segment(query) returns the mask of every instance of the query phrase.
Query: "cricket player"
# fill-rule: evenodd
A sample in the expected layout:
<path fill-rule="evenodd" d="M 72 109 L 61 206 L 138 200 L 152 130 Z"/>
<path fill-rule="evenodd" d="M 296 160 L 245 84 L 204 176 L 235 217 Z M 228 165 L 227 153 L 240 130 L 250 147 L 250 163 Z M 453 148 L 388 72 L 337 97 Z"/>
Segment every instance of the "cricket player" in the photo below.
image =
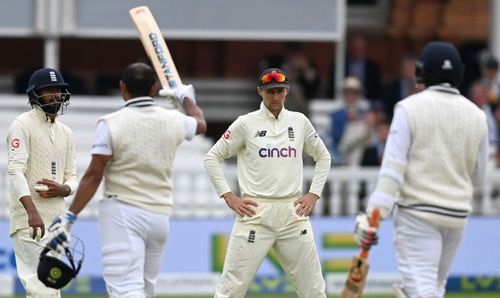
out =
<path fill-rule="evenodd" d="M 237 214 L 226 255 L 222 276 L 217 287 L 215 297 L 244 297 L 250 283 L 263 260 L 271 248 L 275 249 L 280 262 L 296 290 L 298 296 L 305 298 L 325 297 L 325 285 L 316 249 L 311 225 L 308 217 L 320 196 L 329 172 L 331 162 L 330 154 L 309 120 L 301 113 L 290 111 L 284 108 L 285 99 L 289 91 L 288 79 L 280 69 L 273 68 L 263 71 L 259 77 L 257 91 L 262 98 L 261 109 L 239 117 L 228 129 L 206 155 L 205 166 L 209 177 L 217 192 Z M 238 179 L 241 193 L 238 197 L 228 185 L 222 170 L 222 161 L 236 154 L 238 164 Z M 303 176 L 303 151 L 311 156 L 316 163 L 311 187 L 306 194 L 302 194 Z"/>
<path fill-rule="evenodd" d="M 174 92 L 176 97 L 184 108 L 186 115 L 176 110 L 168 110 L 157 106 L 152 98 L 158 90 L 153 70 L 145 63 L 133 63 L 124 70 L 119 84 L 125 104 L 122 109 L 102 117 L 98 123 L 96 135 L 92 150 L 92 159 L 82 179 L 73 201 L 68 211 L 53 222 L 49 230 L 52 243 L 60 249 L 67 246 L 71 236 L 69 231 L 79 213 L 94 195 L 103 177 L 105 181 L 104 186 L 104 198 L 100 201 L 99 212 L 99 222 L 103 263 L 103 274 L 109 296 L 113 298 L 133 298 L 154 297 L 156 280 L 163 259 L 164 249 L 169 230 L 169 219 L 173 202 L 172 193 L 172 171 L 176 150 L 183 140 L 191 140 L 195 135 L 206 132 L 206 122 L 201 110 L 196 104 L 194 89 L 191 85 L 181 85 Z"/>
<path fill-rule="evenodd" d="M 67 84 L 59 71 L 51 68 L 43 68 L 34 72 L 29 79 L 27 92 L 32 109 L 18 116 L 9 126 L 7 135 L 8 173 L 10 189 L 10 235 L 13 241 L 18 276 L 26 291 L 27 297 L 60 297 L 60 291 L 48 288 L 38 280 L 37 271 L 40 253 L 47 243 L 46 228 L 53 218 L 64 213 L 65 209 L 65 197 L 69 196 L 77 188 L 77 178 L 74 147 L 74 138 L 71 129 L 57 119 L 57 115 L 63 112 L 69 104 L 70 96 Z"/>
<path fill-rule="evenodd" d="M 395 286 L 397 297 L 422 298 L 444 297 L 446 284 L 450 268 L 463 237 L 468 216 L 472 209 L 471 202 L 474 186 L 481 186 L 484 180 L 488 154 L 487 124 L 484 112 L 466 98 L 460 95 L 457 89 L 461 81 L 464 69 L 458 52 L 452 44 L 439 41 L 428 43 L 424 48 L 417 64 L 417 78 L 427 87 L 424 91 L 407 97 L 396 105 L 377 185 L 374 193 L 370 196 L 367 211 L 368 215 L 375 207 L 380 208 L 382 218 L 386 218 L 394 208 L 394 237 L 399 271 L 402 276 L 402 285 Z M 374 244 L 370 239 L 376 239 L 376 229 L 368 227 L 368 219 L 365 213 L 357 217 L 356 238 L 361 246 L 369 247 Z"/>

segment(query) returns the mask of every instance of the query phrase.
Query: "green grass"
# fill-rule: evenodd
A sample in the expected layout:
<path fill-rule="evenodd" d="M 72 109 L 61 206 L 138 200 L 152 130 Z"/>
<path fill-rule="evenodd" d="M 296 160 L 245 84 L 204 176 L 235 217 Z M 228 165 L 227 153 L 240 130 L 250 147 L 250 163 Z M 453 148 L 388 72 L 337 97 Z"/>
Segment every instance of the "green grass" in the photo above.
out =
<path fill-rule="evenodd" d="M 445 298 L 496 298 L 500 297 L 500 293 L 460 293 L 456 294 L 447 294 Z M 297 297 L 294 295 L 249 295 L 245 298 L 295 298 Z M 92 296 L 84 295 L 63 295 L 63 298 L 108 298 L 104 295 L 96 295 Z M 214 296 L 202 296 L 204 297 L 196 296 L 163 296 L 157 298 L 211 298 Z M 394 298 L 394 295 L 365 295 L 364 298 Z M 335 298 L 340 297 L 335 295 L 333 296 L 329 296 L 329 298 Z M 15 296 L 15 298 L 21 298 L 24 296 Z M 6 297 L 0 297 L 1 298 L 8 298 Z"/>

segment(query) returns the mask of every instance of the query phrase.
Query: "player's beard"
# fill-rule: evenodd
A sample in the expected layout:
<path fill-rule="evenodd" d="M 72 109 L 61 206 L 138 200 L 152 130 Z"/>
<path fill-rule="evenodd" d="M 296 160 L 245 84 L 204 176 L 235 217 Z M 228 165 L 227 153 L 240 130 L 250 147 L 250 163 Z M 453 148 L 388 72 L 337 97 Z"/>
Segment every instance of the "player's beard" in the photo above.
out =
<path fill-rule="evenodd" d="M 62 104 L 59 102 L 53 102 L 55 103 L 46 104 L 41 106 L 42 110 L 47 114 L 52 115 L 56 115 L 60 109 Z"/>

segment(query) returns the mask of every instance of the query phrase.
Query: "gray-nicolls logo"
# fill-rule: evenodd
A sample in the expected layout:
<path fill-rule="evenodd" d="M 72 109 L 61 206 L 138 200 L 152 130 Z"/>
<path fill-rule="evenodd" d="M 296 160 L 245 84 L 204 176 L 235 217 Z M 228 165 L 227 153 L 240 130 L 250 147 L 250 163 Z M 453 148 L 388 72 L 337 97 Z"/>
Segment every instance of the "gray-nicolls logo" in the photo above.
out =
<path fill-rule="evenodd" d="M 248 242 L 250 243 L 254 243 L 255 241 L 256 235 L 256 231 L 254 230 L 250 230 L 248 238 Z"/>
<path fill-rule="evenodd" d="M 259 131 L 261 130 L 257 131 L 254 137 L 262 137 L 266 136 L 267 131 L 265 130 L 263 130 Z"/>

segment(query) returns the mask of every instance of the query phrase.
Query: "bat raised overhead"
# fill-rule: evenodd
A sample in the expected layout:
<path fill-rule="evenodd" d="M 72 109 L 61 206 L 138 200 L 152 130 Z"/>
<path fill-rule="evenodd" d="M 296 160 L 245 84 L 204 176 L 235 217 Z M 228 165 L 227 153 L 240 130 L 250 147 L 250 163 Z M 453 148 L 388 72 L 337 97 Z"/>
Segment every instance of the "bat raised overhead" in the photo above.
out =
<path fill-rule="evenodd" d="M 360 253 L 352 258 L 350 269 L 343 289 L 340 296 L 342 298 L 361 298 L 369 268 L 369 265 L 367 261 L 368 257 L 369 250 L 362 249 Z M 378 227 L 380 218 L 380 210 L 376 208 L 372 211 L 369 223 L 371 227 Z"/>
<path fill-rule="evenodd" d="M 140 39 L 158 77 L 163 89 L 175 88 L 183 83 L 182 82 L 163 36 L 150 10 L 147 6 L 140 6 L 130 9 L 129 12 L 130 16 L 139 34 Z M 174 100 L 174 104 L 179 108 L 179 104 L 177 100 Z"/>

